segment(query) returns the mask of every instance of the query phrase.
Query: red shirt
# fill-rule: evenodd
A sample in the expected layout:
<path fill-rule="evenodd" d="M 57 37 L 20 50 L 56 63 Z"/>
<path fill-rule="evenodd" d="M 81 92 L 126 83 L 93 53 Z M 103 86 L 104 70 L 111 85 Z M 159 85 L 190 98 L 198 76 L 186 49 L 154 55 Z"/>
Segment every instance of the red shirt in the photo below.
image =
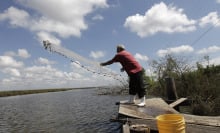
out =
<path fill-rule="evenodd" d="M 128 75 L 136 73 L 142 70 L 142 67 L 132 55 L 133 54 L 131 54 L 128 52 L 124 50 L 116 54 L 114 58 L 111 60 L 112 64 L 114 62 L 120 62 L 122 66 L 128 74 Z"/>

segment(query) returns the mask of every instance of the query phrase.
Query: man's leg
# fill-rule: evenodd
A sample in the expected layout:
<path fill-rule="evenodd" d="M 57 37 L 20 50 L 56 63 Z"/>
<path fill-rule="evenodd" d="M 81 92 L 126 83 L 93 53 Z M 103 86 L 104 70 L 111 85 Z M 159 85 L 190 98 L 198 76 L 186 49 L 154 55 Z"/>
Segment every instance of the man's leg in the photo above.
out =
<path fill-rule="evenodd" d="M 134 103 L 138 96 L 137 95 L 137 91 L 136 87 L 137 89 L 136 82 L 136 76 L 134 75 L 129 75 L 129 94 L 130 96 L 129 101 L 130 103 Z"/>
<path fill-rule="evenodd" d="M 145 97 L 146 93 L 144 85 L 143 76 L 143 71 L 142 71 L 138 73 L 137 74 L 137 84 L 138 88 L 137 92 L 138 90 L 138 95 L 140 99 L 141 99 L 139 104 L 137 105 L 140 106 L 144 106 L 145 104 Z"/>

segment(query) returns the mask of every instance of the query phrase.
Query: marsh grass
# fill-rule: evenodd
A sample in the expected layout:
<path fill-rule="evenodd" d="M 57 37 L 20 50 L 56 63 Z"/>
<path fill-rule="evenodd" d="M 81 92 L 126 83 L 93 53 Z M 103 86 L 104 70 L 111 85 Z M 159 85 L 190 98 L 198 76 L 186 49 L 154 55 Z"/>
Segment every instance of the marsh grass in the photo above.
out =
<path fill-rule="evenodd" d="M 53 92 L 66 91 L 76 89 L 78 88 L 60 88 L 58 89 L 45 89 L 31 90 L 19 90 L 5 91 L 0 91 L 0 97 L 6 97 L 10 96 L 25 95 L 29 94 L 44 93 Z"/>

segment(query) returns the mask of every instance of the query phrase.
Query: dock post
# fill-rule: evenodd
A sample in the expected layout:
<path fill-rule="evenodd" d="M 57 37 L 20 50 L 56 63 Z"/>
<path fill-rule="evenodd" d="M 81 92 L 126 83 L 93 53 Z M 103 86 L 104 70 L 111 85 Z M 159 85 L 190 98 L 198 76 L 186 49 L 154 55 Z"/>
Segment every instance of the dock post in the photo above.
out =
<path fill-rule="evenodd" d="M 166 79 L 166 86 L 167 96 L 168 100 L 177 100 L 178 98 L 177 94 L 176 89 L 174 78 L 168 77 Z"/>

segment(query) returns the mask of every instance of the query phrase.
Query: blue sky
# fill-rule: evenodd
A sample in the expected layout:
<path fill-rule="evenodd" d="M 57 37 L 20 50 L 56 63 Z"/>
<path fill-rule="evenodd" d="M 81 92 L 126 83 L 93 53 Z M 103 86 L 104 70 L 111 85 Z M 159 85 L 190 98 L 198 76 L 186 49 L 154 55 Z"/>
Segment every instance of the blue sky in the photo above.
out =
<path fill-rule="evenodd" d="M 118 83 L 112 79 L 93 74 L 81 68 L 67 59 L 59 55 L 51 53 L 43 49 L 42 40 L 48 40 L 52 43 L 70 50 L 92 61 L 101 62 L 111 59 L 116 54 L 116 46 L 119 44 L 124 44 L 127 50 L 131 52 L 148 72 L 149 75 L 152 69 L 149 65 L 150 61 L 160 59 L 167 54 L 171 54 L 177 56 L 186 56 L 194 65 L 196 61 L 204 62 L 203 57 L 207 55 L 210 57 L 210 63 L 216 65 L 220 64 L 220 41 L 219 37 L 220 31 L 220 0 L 191 0 L 177 1 L 166 0 L 162 1 L 156 0 L 64 0 L 60 1 L 48 0 L 1 0 L 0 5 L 0 90 L 33 89 L 45 88 L 78 87 L 100 85 L 113 85 Z M 120 65 L 116 64 L 107 67 L 119 74 Z M 123 76 L 127 76 L 124 72 Z"/>

